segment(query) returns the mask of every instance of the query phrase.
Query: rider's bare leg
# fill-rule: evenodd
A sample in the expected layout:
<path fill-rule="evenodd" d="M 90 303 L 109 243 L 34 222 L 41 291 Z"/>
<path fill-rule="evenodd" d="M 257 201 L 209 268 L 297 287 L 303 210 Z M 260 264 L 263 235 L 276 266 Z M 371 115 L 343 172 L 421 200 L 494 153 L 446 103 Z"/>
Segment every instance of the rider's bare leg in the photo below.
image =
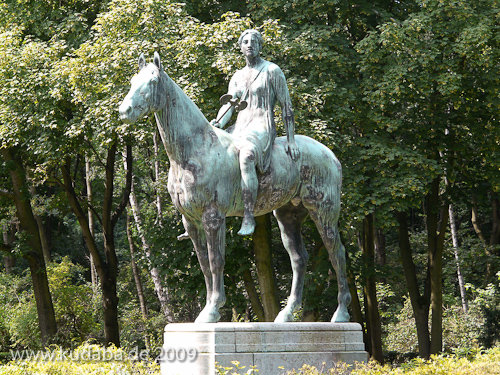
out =
<path fill-rule="evenodd" d="M 255 227 L 255 222 L 253 213 L 254 211 L 258 187 L 258 181 L 255 163 L 255 154 L 253 150 L 245 148 L 240 150 L 239 160 L 242 178 L 241 182 L 244 207 L 244 213 L 242 226 L 238 234 L 244 236 L 253 234 Z"/>

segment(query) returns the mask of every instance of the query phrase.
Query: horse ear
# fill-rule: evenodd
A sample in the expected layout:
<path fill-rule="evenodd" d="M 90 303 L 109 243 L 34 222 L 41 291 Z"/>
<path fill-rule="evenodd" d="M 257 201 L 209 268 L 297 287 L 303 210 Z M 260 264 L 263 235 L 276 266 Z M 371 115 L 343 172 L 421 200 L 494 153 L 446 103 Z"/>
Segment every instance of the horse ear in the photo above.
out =
<path fill-rule="evenodd" d="M 139 70 L 142 70 L 146 65 L 145 57 L 143 53 L 141 53 L 141 54 L 138 61 L 139 66 Z"/>
<path fill-rule="evenodd" d="M 154 55 L 154 64 L 159 68 L 157 69 L 162 70 L 162 67 L 159 54 L 155 50 Z"/>

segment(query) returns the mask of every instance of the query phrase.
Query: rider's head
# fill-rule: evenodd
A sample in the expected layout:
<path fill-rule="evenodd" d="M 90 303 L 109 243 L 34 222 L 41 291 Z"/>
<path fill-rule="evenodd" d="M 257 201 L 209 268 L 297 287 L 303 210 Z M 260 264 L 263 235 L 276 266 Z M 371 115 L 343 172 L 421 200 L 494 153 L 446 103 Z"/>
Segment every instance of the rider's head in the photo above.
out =
<path fill-rule="evenodd" d="M 262 36 L 260 32 L 254 29 L 246 29 L 241 35 L 238 40 L 238 44 L 241 49 L 243 38 L 248 34 L 255 35 L 258 41 L 259 45 L 259 51 L 263 50 L 262 49 L 263 44 L 263 40 Z"/>

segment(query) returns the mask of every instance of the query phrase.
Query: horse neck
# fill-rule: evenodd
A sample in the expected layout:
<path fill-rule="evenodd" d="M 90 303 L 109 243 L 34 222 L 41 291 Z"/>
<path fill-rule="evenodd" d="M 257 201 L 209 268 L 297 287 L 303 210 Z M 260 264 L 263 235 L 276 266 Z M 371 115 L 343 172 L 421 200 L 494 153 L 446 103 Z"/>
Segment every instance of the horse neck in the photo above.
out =
<path fill-rule="evenodd" d="M 162 140 L 168 156 L 171 162 L 175 162 L 182 165 L 187 162 L 194 152 L 203 148 L 211 127 L 205 117 L 196 105 L 166 73 L 161 72 L 161 85 L 162 87 L 160 95 L 164 95 L 166 99 L 161 109 L 155 112 L 157 123 Z"/>

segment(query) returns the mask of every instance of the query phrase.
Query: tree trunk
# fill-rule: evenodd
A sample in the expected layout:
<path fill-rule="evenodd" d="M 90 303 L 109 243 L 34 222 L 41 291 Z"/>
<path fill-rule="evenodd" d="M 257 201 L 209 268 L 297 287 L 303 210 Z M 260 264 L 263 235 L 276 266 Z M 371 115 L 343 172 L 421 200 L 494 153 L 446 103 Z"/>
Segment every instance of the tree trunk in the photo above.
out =
<path fill-rule="evenodd" d="M 313 298 L 317 299 L 321 297 L 327 284 L 325 283 L 315 283 L 314 291 L 304 296 L 303 305 L 303 311 L 302 322 L 315 322 L 319 320 L 320 314 L 319 308 L 316 306 L 311 310 L 309 306 L 308 300 Z M 325 259 L 322 255 L 327 256 L 327 250 L 322 241 L 318 241 L 315 245 L 315 247 L 312 258 L 309 262 L 310 264 L 309 268 L 311 272 L 315 272 L 318 266 L 322 265 Z"/>
<path fill-rule="evenodd" d="M 160 173 L 159 149 L 158 140 L 159 134 L 156 130 L 153 136 L 154 151 L 155 183 L 157 184 L 159 183 Z M 159 192 L 158 194 L 158 189 L 155 188 L 156 192 L 156 199 L 157 215 L 158 213 L 157 220 L 157 224 L 160 225 L 162 216 L 163 214 L 163 210 L 161 198 Z M 154 124 L 155 129 L 157 124 Z"/>
<path fill-rule="evenodd" d="M 129 199 L 132 181 L 132 150 L 130 145 L 126 146 L 127 154 L 126 158 L 127 162 L 125 184 L 121 200 L 113 213 L 112 208 L 113 204 L 115 163 L 117 148 L 116 140 L 108 149 L 105 170 L 105 186 L 103 200 L 102 216 L 101 220 L 104 240 L 104 259 L 101 254 L 89 226 L 88 216 L 84 211 L 78 199 L 70 172 L 71 159 L 67 157 L 65 165 L 61 167 L 63 178 L 63 185 L 71 207 L 75 214 L 80 225 L 85 242 L 94 259 L 96 269 L 101 283 L 103 308 L 105 340 L 106 345 L 113 344 L 119 348 L 120 342 L 118 319 L 118 298 L 116 289 L 118 269 L 118 261 L 115 249 L 114 236 L 114 228 Z"/>
<path fill-rule="evenodd" d="M 14 244 L 15 238 L 14 225 L 12 224 L 6 225 L 8 224 L 4 224 L 3 229 L 3 240 L 4 244 L 8 246 L 9 248 Z M 16 258 L 15 257 L 8 254 L 4 255 L 4 260 L 5 272 L 6 274 L 10 274 L 12 273 L 12 269 L 15 265 Z"/>
<path fill-rule="evenodd" d="M 38 227 L 40 236 L 40 239 L 42 247 L 44 259 L 46 264 L 52 262 L 50 247 L 49 241 L 47 236 L 42 218 L 38 215 L 34 213 L 34 217 Z M 33 197 L 36 196 L 36 188 L 32 185 L 30 185 L 30 192 Z M 29 178 L 28 174 L 26 178 Z"/>
<path fill-rule="evenodd" d="M 256 225 L 252 240 L 257 272 L 258 281 L 260 289 L 261 299 L 265 315 L 265 321 L 272 322 L 278 314 L 280 309 L 277 292 L 277 287 L 273 265 L 271 245 L 271 223 L 270 214 L 266 214 L 255 218 Z"/>
<path fill-rule="evenodd" d="M 142 216 L 141 218 L 140 209 L 135 192 L 134 184 L 131 185 L 131 193 L 129 199 L 137 229 L 143 248 L 145 254 L 148 261 L 148 266 L 154 286 L 162 311 L 168 322 L 174 322 L 175 320 L 174 314 L 169 305 L 170 298 L 168 288 L 164 287 L 163 282 L 158 269 L 154 266 L 151 257 L 151 248 L 144 234 L 143 229 Z M 154 178 L 153 185 L 159 184 L 160 173 L 159 150 L 158 140 L 159 134 L 156 130 L 153 136 L 154 158 Z M 156 201 L 157 217 L 155 221 L 156 225 L 161 227 L 163 211 L 161 198 L 155 185 L 156 197 Z"/>
<path fill-rule="evenodd" d="M 162 311 L 168 322 L 174 322 L 174 315 L 169 306 L 169 297 L 168 293 L 163 286 L 159 271 L 153 264 L 151 257 L 151 250 L 143 231 L 142 219 L 140 214 L 140 210 L 135 193 L 134 185 L 132 183 L 129 200 L 138 233 L 141 240 L 144 252 L 148 261 L 149 267 L 155 290 L 161 306 Z"/>
<path fill-rule="evenodd" d="M 95 224 L 94 219 L 94 215 L 92 211 L 93 197 L 93 193 L 91 177 L 91 165 L 88 157 L 86 157 L 85 164 L 86 175 L 85 176 L 87 192 L 88 214 L 88 223 L 90 231 L 92 238 L 95 235 L 94 230 Z M 94 293 L 97 289 L 98 279 L 97 273 L 94 260 L 92 253 L 89 253 L 89 259 L 91 275 L 91 281 Z"/>
<path fill-rule="evenodd" d="M 455 216 L 453 211 L 453 207 L 450 203 L 449 210 L 450 228 L 452 236 L 452 240 L 454 251 L 454 255 L 456 263 L 457 269 L 457 275 L 462 303 L 462 307 L 465 313 L 469 312 L 468 311 L 468 304 L 466 298 L 466 293 L 464 279 L 461 270 L 460 264 L 459 247 L 458 238 L 455 220 Z"/>
<path fill-rule="evenodd" d="M 105 186 L 103 202 L 102 225 L 104 240 L 104 252 L 107 266 L 103 276 L 99 275 L 100 278 L 105 277 L 102 283 L 104 306 L 104 320 L 106 343 L 112 343 L 119 348 L 120 344 L 120 340 L 118 320 L 118 298 L 116 288 L 117 284 L 118 266 L 118 262 L 115 247 L 114 229 L 119 217 L 125 208 L 130 196 L 132 177 L 132 159 L 131 146 L 127 144 L 127 153 L 126 157 L 127 163 L 127 178 L 122 199 L 115 211 L 113 213 L 114 177 L 117 148 L 117 142 L 115 141 L 108 150 L 105 172 Z"/>
<path fill-rule="evenodd" d="M 22 163 L 11 149 L 4 148 L 0 150 L 4 159 L 11 167 L 9 171 L 13 189 L 13 197 L 16 208 L 16 213 L 20 223 L 20 230 L 27 232 L 27 241 L 30 248 L 29 253 L 22 255 L 28 262 L 33 283 L 33 288 L 37 309 L 39 325 L 43 346 L 48 345 L 57 333 L 57 328 L 54 309 L 49 288 L 39 228 L 34 216 L 30 201 L 30 197 L 29 190 L 26 179 L 26 174 Z"/>
<path fill-rule="evenodd" d="M 351 308 L 353 316 L 353 320 L 361 325 L 363 333 L 363 341 L 368 348 L 370 346 L 370 342 L 367 335 L 365 327 L 364 317 L 363 316 L 362 309 L 357 290 L 355 277 L 354 276 L 352 270 L 348 268 L 347 271 L 347 276 L 349 288 L 351 296 Z M 347 259 L 347 252 L 346 257 Z"/>
<path fill-rule="evenodd" d="M 472 197 L 472 198 L 471 221 L 474 229 L 480 240 L 486 245 L 488 243 L 484 234 L 481 228 L 478 217 L 478 205 L 477 200 L 473 195 Z M 489 251 L 487 255 L 491 255 L 489 253 Z"/>
<path fill-rule="evenodd" d="M 126 232 L 130 250 L 131 256 L 131 265 L 135 283 L 142 316 L 144 321 L 145 327 L 145 339 L 146 349 L 150 349 L 150 344 L 148 331 L 147 326 L 148 314 L 148 310 L 144 293 L 141 280 L 140 271 L 136 263 L 135 258 L 135 247 L 131 231 L 131 217 L 127 214 Z"/>
<path fill-rule="evenodd" d="M 375 237 L 375 257 L 376 263 L 382 267 L 386 266 L 386 240 L 385 235 L 380 229 L 376 228 L 374 229 L 376 230 Z"/>
<path fill-rule="evenodd" d="M 102 299 L 105 337 L 105 344 L 108 345 L 112 343 L 119 347 L 120 343 L 118 328 L 118 318 L 117 309 L 118 299 L 116 295 L 116 272 L 111 272 L 111 277 L 108 277 L 108 268 L 116 266 L 116 262 L 110 266 L 101 255 L 94 236 L 93 236 L 88 223 L 88 217 L 81 206 L 76 193 L 73 188 L 69 168 L 70 164 L 68 159 L 66 165 L 61 168 L 64 181 L 64 186 L 68 200 L 72 209 L 75 214 L 80 225 L 85 243 L 94 260 L 97 273 L 98 273 L 102 291 Z M 110 254 L 110 247 L 106 253 L 106 259 Z"/>
<path fill-rule="evenodd" d="M 365 278 L 364 294 L 365 296 L 365 308 L 367 320 L 367 332 L 370 343 L 370 350 L 371 358 L 382 364 L 384 361 L 382 349 L 382 333 L 380 317 L 376 292 L 376 282 L 374 264 L 375 266 L 375 239 L 374 214 L 370 213 L 364 218 L 363 225 L 363 253 L 366 264 L 365 269 L 368 273 Z"/>
<path fill-rule="evenodd" d="M 349 288 L 351 296 L 351 308 L 353 315 L 353 320 L 358 323 L 364 328 L 364 320 L 361 306 L 356 285 L 356 280 L 352 271 L 351 267 L 349 267 L 349 261 L 348 254 L 346 251 L 346 260 L 348 265 L 347 268 L 347 276 Z"/>
<path fill-rule="evenodd" d="M 46 233 L 44 224 L 42 218 L 38 215 L 34 215 L 36 221 L 40 232 L 40 237 L 45 263 L 49 263 L 53 261 L 52 260 L 49 241 Z"/>
<path fill-rule="evenodd" d="M 498 245 L 500 242 L 500 203 L 499 199 L 497 195 L 492 193 L 492 228 L 489 241 L 489 245 L 492 246 Z"/>
<path fill-rule="evenodd" d="M 252 307 L 252 309 L 257 318 L 258 322 L 265 322 L 266 320 L 264 310 L 259 298 L 252 275 L 251 276 L 251 272 L 248 268 L 243 271 L 242 279 L 243 278 L 245 288 L 249 297 L 250 302 Z"/>
<path fill-rule="evenodd" d="M 442 263 L 445 231 L 448 224 L 448 207 L 447 203 L 441 210 L 439 207 L 439 185 L 440 181 L 437 177 L 431 184 L 431 189 L 426 198 L 427 214 L 428 250 L 428 255 L 431 289 L 431 307 L 432 313 L 430 354 L 436 354 L 441 352 L 443 340 L 442 335 L 442 317 L 443 313 L 442 288 L 443 280 Z M 441 224 L 438 222 L 441 216 Z"/>
<path fill-rule="evenodd" d="M 119 300 L 117 294 L 116 286 L 117 286 L 116 280 L 117 274 L 112 265 L 111 269 L 106 269 L 106 275 L 100 275 L 103 303 L 103 316 L 104 324 L 105 342 L 107 346 L 113 343 L 116 347 L 120 347 L 120 334 L 118 320 L 118 304 Z"/>
<path fill-rule="evenodd" d="M 148 319 L 148 311 L 145 299 L 140 275 L 140 271 L 136 263 L 135 258 L 135 246 L 133 241 L 132 234 L 130 229 L 131 221 L 130 215 L 127 215 L 127 223 L 126 230 L 131 256 L 131 265 L 138 295 L 139 302 L 142 314 L 144 319 Z"/>
<path fill-rule="evenodd" d="M 427 277 L 424 293 L 422 296 L 419 290 L 416 268 L 412 258 L 412 254 L 409 237 L 408 224 L 408 220 L 406 212 L 399 212 L 395 214 L 398 222 L 398 236 L 400 253 L 406 281 L 415 320 L 420 357 L 428 359 L 430 356 L 430 338 L 428 326 L 430 299 L 429 295 L 430 291 L 430 283 Z"/>
<path fill-rule="evenodd" d="M 12 270 L 15 265 L 15 257 L 9 255 L 5 255 L 4 257 L 4 261 L 5 273 L 8 274 L 12 274 Z"/>

